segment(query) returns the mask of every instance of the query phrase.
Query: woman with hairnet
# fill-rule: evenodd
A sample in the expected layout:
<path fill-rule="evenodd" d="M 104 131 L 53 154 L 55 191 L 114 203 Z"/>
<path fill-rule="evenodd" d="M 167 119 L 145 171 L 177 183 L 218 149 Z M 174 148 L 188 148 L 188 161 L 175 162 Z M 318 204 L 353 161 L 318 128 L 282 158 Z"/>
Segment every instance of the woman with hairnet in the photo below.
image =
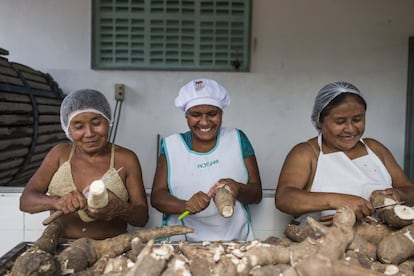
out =
<path fill-rule="evenodd" d="M 189 130 L 184 133 L 171 135 L 162 139 L 160 153 L 152 189 L 151 198 L 152 206 L 164 214 L 162 224 L 167 225 L 181 224 L 195 228 L 195 232 L 184 236 L 174 236 L 170 240 L 204 241 L 221 240 L 248 240 L 253 239 L 253 232 L 251 228 L 248 204 L 254 204 L 260 202 L 262 197 L 261 181 L 254 151 L 246 135 L 239 129 L 222 127 L 222 121 L 223 109 L 230 104 L 230 98 L 226 89 L 214 80 L 206 79 L 198 79 L 189 82 L 181 88 L 175 100 L 175 105 L 184 112 Z M 220 215 L 214 203 L 210 204 L 215 188 L 227 184 L 235 201 L 234 211 L 231 217 L 225 218 Z M 186 212 L 190 214 L 182 219 L 181 214 Z"/>
<path fill-rule="evenodd" d="M 341 207 L 348 206 L 352 209 L 358 219 L 372 214 L 375 210 L 368 199 L 373 191 L 378 190 L 390 195 L 397 201 L 403 201 L 411 207 L 414 203 L 414 186 L 403 171 L 387 148 L 375 139 L 369 138 L 362 138 L 365 130 L 365 116 L 367 105 L 365 100 L 360 92 L 354 85 L 344 82 L 337 82 L 328 84 L 322 88 L 316 96 L 311 117 L 312 123 L 319 132 L 317 136 L 294 146 L 287 156 L 279 176 L 275 198 L 275 207 L 283 212 L 293 215 L 300 224 L 306 224 L 306 217 L 311 216 L 318 220 L 329 222 L 336 210 Z"/>
<path fill-rule="evenodd" d="M 148 220 L 148 208 L 139 160 L 133 151 L 111 143 L 108 140 L 111 121 L 111 110 L 108 102 L 103 94 L 97 91 L 85 89 L 70 93 L 65 97 L 61 104 L 60 112 L 61 126 L 72 143 L 57 144 L 47 155 L 39 168 L 28 182 L 20 198 L 20 209 L 25 212 L 34 213 L 45 211 L 59 211 L 63 213 L 58 219 L 62 225 L 63 237 L 70 238 L 90 237 L 96 239 L 103 239 L 121 234 L 126 232 L 128 224 L 135 226 L 144 226 Z M 86 196 L 91 182 L 100 179 L 106 179 L 104 183 L 108 191 L 108 204 L 102 208 L 88 208 Z"/>

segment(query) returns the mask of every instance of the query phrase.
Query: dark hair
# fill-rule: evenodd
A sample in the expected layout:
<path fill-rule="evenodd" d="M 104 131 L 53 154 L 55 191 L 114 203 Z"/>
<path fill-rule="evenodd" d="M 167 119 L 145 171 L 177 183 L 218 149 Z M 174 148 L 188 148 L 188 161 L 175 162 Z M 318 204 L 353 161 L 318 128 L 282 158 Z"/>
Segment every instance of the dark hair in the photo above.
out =
<path fill-rule="evenodd" d="M 322 122 L 324 118 L 328 115 L 331 110 L 344 102 L 346 98 L 351 97 L 355 98 L 360 104 L 364 106 L 364 110 L 366 111 L 367 110 L 367 106 L 366 102 L 362 97 L 357 94 L 353 93 L 345 92 L 346 93 L 342 93 L 336 97 L 331 101 L 328 104 L 321 112 L 319 118 L 319 122 Z"/>

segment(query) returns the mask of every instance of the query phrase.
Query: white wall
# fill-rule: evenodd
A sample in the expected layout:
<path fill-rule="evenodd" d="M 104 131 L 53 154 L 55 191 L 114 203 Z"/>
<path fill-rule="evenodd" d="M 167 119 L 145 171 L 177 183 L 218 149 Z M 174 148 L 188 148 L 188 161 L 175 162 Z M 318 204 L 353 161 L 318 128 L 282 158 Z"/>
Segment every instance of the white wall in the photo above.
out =
<path fill-rule="evenodd" d="M 316 134 L 309 120 L 314 95 L 327 82 L 342 80 L 353 82 L 365 94 L 368 104 L 366 136 L 378 138 L 393 152 L 398 162 L 403 166 L 405 125 L 408 37 L 414 35 L 414 0 L 312 0 L 253 0 L 251 70 L 247 73 L 142 71 L 99 71 L 90 69 L 91 29 L 91 2 L 83 0 L 1 0 L 0 5 L 0 47 L 10 50 L 9 60 L 22 63 L 52 75 L 66 93 L 82 88 L 92 88 L 104 91 L 114 107 L 113 89 L 114 83 L 124 83 L 127 89 L 116 142 L 132 149 L 137 153 L 142 164 L 145 186 L 150 189 L 156 162 L 156 137 L 158 133 L 164 135 L 187 130 L 183 114 L 172 105 L 180 85 L 194 78 L 201 77 L 215 78 L 230 90 L 232 105 L 225 110 L 224 125 L 241 128 L 246 132 L 256 151 L 264 188 L 274 190 L 280 169 L 287 153 L 293 145 Z M 270 205 L 261 216 L 274 217 L 284 223 L 284 218 Z"/>

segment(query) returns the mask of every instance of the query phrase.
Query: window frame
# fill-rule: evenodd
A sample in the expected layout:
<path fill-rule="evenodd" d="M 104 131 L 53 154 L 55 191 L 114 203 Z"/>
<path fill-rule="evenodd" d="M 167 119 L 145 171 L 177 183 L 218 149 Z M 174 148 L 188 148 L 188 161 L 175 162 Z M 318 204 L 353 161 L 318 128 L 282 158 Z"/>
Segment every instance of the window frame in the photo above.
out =
<path fill-rule="evenodd" d="M 412 180 L 414 179 L 414 37 L 409 37 L 408 58 L 407 92 L 406 113 L 406 127 L 405 144 L 405 148 L 404 169 L 408 177 Z"/>
<path fill-rule="evenodd" d="M 133 8 L 132 0 L 92 0 L 91 68 L 97 70 L 161 70 L 184 71 L 221 71 L 228 72 L 237 71 L 246 72 L 250 71 L 251 27 L 252 0 L 234 0 L 230 1 L 216 0 L 178 0 L 174 1 L 168 0 L 153 1 L 147 0 L 142 0 L 140 4 L 144 6 L 144 11 L 140 11 L 139 15 L 144 14 L 144 18 L 135 17 L 131 19 L 132 15 L 124 20 L 134 20 L 144 22 L 145 29 L 141 41 L 145 45 L 140 48 L 128 46 L 128 53 L 124 55 L 124 60 L 135 58 L 133 53 L 139 53 L 140 59 L 145 59 L 145 62 L 120 62 L 114 61 L 118 56 L 113 52 L 118 50 L 114 46 L 106 51 L 111 52 L 107 59 L 112 61 L 104 62 L 101 53 L 103 41 L 100 36 L 103 32 L 98 29 L 102 26 L 100 7 L 105 4 L 109 6 L 112 1 L 112 7 L 113 21 L 123 12 L 113 12 L 119 2 L 129 11 Z M 156 48 L 151 45 L 152 41 L 148 41 L 148 37 L 151 36 L 151 24 L 156 20 L 169 22 L 173 20 L 181 22 L 180 28 L 185 29 L 184 23 L 192 19 L 195 23 L 193 27 L 195 32 L 193 50 L 194 58 L 183 61 L 185 51 L 182 46 L 178 47 L 179 51 L 175 57 L 181 61 L 168 63 L 166 54 L 170 49 L 167 45 L 168 41 L 162 41 L 164 47 L 164 62 L 154 63 L 150 52 Z M 194 13 L 185 17 L 176 13 L 163 18 L 160 17 L 161 13 L 148 12 L 154 2 L 164 5 L 164 16 L 170 3 L 194 3 Z M 214 17 L 205 15 L 201 17 L 198 13 L 209 9 L 201 9 L 202 5 L 213 5 L 212 13 L 223 12 L 223 8 L 217 8 L 218 3 L 229 3 L 229 13 L 234 12 L 236 16 L 228 16 L 218 15 Z M 216 35 L 210 34 L 214 39 L 210 46 L 202 36 L 215 31 Z M 227 34 L 219 36 L 218 32 L 223 32 L 225 23 L 236 26 L 227 28 Z M 217 24 L 212 29 L 202 27 L 203 24 Z M 167 23 L 164 23 L 164 36 L 169 35 L 166 31 Z M 112 29 L 112 37 L 121 33 Z M 235 3 L 243 7 L 241 12 L 238 7 Z M 112 22 L 114 28 L 120 25 Z M 237 11 L 243 15 L 237 17 Z M 112 39 L 109 43 L 118 43 Z M 132 28 L 130 22 L 127 28 Z M 184 31 L 178 34 L 183 36 Z M 232 10 L 231 5 L 236 5 Z M 182 11 L 182 6 L 178 5 Z M 237 59 L 237 55 L 242 57 Z"/>

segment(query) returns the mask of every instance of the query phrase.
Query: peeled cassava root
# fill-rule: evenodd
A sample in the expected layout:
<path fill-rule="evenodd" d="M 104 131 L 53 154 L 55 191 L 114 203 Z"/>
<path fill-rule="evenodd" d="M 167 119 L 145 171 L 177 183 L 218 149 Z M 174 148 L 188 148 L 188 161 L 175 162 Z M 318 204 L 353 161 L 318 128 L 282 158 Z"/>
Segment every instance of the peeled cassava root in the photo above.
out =
<path fill-rule="evenodd" d="M 105 185 L 104 181 L 100 180 L 95 180 L 90 185 L 87 199 L 88 207 L 95 208 L 95 209 L 102 208 L 106 206 L 107 206 L 109 200 L 108 197 L 108 192 Z"/>
<path fill-rule="evenodd" d="M 404 205 L 398 203 L 388 195 L 384 195 L 379 191 L 375 191 L 370 195 L 370 200 L 375 208 L 376 208 L 376 212 L 378 216 L 383 222 L 391 227 L 399 229 L 405 226 L 412 224 L 414 220 L 414 211 L 411 207 Z M 378 208 L 378 206 L 386 206 L 382 207 Z"/>
<path fill-rule="evenodd" d="M 216 188 L 216 192 L 214 197 L 214 201 L 221 216 L 227 218 L 232 216 L 234 211 L 234 207 L 235 201 L 230 188 L 228 185 L 223 185 Z"/>
<path fill-rule="evenodd" d="M 87 204 L 88 208 L 92 208 L 97 209 L 107 206 L 109 199 L 108 191 L 105 184 L 104 180 L 96 180 L 92 182 L 88 188 L 85 193 L 87 197 Z M 86 210 L 79 210 L 78 213 L 81 219 L 85 222 L 90 222 L 95 220 L 87 215 L 85 211 Z"/>

